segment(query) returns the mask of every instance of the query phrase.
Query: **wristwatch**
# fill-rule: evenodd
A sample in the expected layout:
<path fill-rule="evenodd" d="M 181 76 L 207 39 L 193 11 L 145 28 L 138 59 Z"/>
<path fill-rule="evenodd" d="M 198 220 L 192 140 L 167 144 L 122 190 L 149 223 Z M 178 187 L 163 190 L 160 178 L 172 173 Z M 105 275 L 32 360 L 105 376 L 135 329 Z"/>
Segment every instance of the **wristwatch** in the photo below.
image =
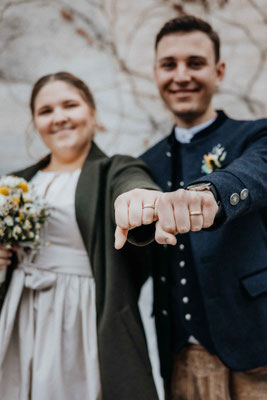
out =
<path fill-rule="evenodd" d="M 202 182 L 200 183 L 194 184 L 187 186 L 187 188 L 185 189 L 190 190 L 201 191 L 208 190 L 212 191 L 211 187 L 213 186 L 214 187 L 210 182 Z"/>
<path fill-rule="evenodd" d="M 219 196 L 215 187 L 212 183 L 208 182 L 202 182 L 194 184 L 193 184 L 186 187 L 186 190 L 198 191 L 202 191 L 209 190 L 213 195 L 218 206 L 220 207 L 220 203 L 221 204 Z"/>

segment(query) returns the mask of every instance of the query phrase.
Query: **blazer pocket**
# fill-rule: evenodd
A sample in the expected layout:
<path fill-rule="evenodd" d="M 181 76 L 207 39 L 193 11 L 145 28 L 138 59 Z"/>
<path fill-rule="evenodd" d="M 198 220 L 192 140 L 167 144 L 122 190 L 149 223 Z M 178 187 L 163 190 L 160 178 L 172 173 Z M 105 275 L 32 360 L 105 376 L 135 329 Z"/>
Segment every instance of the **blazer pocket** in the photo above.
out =
<path fill-rule="evenodd" d="M 251 297 L 256 297 L 265 293 L 267 293 L 267 267 L 266 269 L 259 271 L 252 275 L 241 279 L 241 283 L 244 288 Z"/>
<path fill-rule="evenodd" d="M 147 352 L 148 352 L 145 336 L 143 333 L 143 326 L 138 324 L 130 307 L 126 305 L 119 313 L 120 316 L 123 322 L 127 332 L 130 338 L 132 343 L 144 365 L 148 370 L 151 370 L 151 367 Z M 140 323 L 141 325 L 141 320 Z"/>

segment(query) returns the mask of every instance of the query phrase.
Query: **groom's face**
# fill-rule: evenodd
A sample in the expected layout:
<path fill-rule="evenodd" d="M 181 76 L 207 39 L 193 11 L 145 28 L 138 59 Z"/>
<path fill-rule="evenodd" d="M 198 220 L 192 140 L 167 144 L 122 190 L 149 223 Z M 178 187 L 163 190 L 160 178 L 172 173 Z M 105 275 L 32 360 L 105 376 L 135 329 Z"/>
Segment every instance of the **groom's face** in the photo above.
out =
<path fill-rule="evenodd" d="M 162 98 L 175 117 L 182 119 L 198 117 L 207 112 L 211 105 L 212 96 L 220 86 L 224 73 L 224 63 L 215 60 L 215 53 L 213 44 L 209 37 L 203 32 L 199 31 L 183 32 L 165 35 L 159 42 L 156 51 L 154 70 L 155 80 Z"/>

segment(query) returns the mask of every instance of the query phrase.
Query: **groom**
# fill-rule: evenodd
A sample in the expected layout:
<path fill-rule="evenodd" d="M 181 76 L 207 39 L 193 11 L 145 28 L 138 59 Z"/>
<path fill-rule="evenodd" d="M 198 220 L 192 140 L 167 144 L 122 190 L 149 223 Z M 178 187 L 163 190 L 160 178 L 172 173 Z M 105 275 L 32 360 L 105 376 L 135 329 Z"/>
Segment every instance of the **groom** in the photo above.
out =
<path fill-rule="evenodd" d="M 215 110 L 212 104 L 213 96 L 219 88 L 224 76 L 225 64 L 220 58 L 220 41 L 218 35 L 207 22 L 192 16 L 184 16 L 167 22 L 156 36 L 154 75 L 161 97 L 172 114 L 175 122 L 172 133 L 141 156 L 149 167 L 155 181 L 165 193 L 157 202 L 158 218 L 156 240 L 165 246 L 152 245 L 150 259 L 154 282 L 154 308 L 162 375 L 165 381 L 167 397 L 173 400 L 246 400 L 267 399 L 267 175 L 267 120 L 240 121 L 229 118 L 224 112 Z"/>

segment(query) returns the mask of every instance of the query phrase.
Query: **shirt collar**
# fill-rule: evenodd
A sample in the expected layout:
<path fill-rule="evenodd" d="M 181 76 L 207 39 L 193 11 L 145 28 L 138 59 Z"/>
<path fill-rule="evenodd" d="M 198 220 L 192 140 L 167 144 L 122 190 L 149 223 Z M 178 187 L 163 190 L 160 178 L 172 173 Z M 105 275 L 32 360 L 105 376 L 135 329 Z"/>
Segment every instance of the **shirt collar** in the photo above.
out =
<path fill-rule="evenodd" d="M 215 120 L 217 118 L 213 118 L 208 121 L 205 122 L 188 129 L 179 127 L 180 126 L 175 126 L 174 131 L 176 140 L 181 143 L 190 143 L 191 140 L 197 133 L 211 125 Z"/>

